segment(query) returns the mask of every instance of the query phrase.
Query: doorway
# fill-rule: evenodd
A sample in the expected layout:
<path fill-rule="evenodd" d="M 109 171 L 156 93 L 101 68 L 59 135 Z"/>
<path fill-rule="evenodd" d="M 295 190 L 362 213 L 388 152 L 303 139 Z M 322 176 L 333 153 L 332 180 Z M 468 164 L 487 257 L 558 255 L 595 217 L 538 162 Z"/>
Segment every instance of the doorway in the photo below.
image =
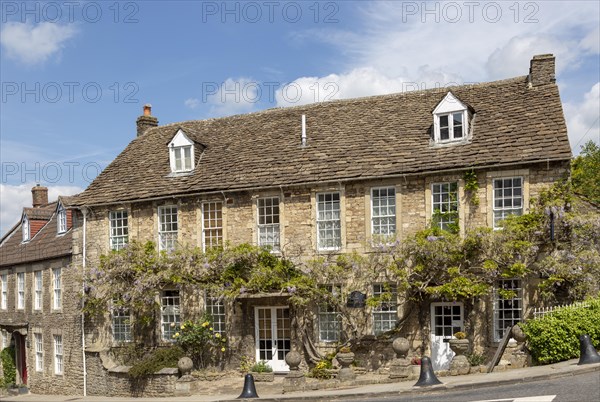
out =
<path fill-rule="evenodd" d="M 285 355 L 290 351 L 291 343 L 289 307 L 255 307 L 255 325 L 256 331 L 255 335 L 256 343 L 256 360 L 259 361 L 263 360 L 267 362 L 274 372 L 286 372 L 290 370 L 285 361 Z"/>
<path fill-rule="evenodd" d="M 463 304 L 458 302 L 437 302 L 431 304 L 431 355 L 432 365 L 434 370 L 445 370 L 449 369 L 451 360 L 455 353 L 450 349 L 448 341 L 453 337 L 453 334 L 459 331 L 463 331 L 464 325 L 464 311 Z"/>

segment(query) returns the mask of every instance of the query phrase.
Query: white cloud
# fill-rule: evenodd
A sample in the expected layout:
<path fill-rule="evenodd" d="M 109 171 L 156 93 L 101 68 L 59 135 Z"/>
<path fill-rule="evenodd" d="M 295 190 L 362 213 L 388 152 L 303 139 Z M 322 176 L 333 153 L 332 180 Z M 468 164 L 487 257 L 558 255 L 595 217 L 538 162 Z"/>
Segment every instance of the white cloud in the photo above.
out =
<path fill-rule="evenodd" d="M 237 79 L 229 78 L 219 85 L 215 84 L 216 92 L 209 94 L 203 94 L 210 105 L 209 112 L 211 117 L 218 117 L 246 113 L 253 111 L 261 98 L 265 89 L 261 87 L 261 84 L 249 78 L 242 77 Z"/>
<path fill-rule="evenodd" d="M 76 34 L 76 30 L 74 26 L 70 25 L 64 25 L 48 22 L 42 22 L 38 24 L 31 24 L 11 21 L 4 24 L 0 32 L 0 44 L 5 50 L 8 57 L 30 65 L 43 63 L 48 60 L 51 56 L 58 54 L 65 45 L 65 42 Z"/>
<path fill-rule="evenodd" d="M 489 57 L 485 66 L 490 79 L 500 79 L 528 74 L 527 68 L 533 55 L 548 53 L 553 53 L 556 58 L 556 71 L 558 76 L 567 66 L 572 67 L 576 57 L 574 50 L 577 44 L 564 38 L 559 38 L 549 35 L 541 35 L 530 35 L 516 36 L 512 38 L 501 48 L 494 51 Z"/>
<path fill-rule="evenodd" d="M 570 141 L 574 154 L 579 154 L 581 150 L 581 146 L 591 139 L 600 145 L 600 82 L 598 82 L 586 93 L 580 102 L 568 103 L 563 104 L 566 117 Z"/>
<path fill-rule="evenodd" d="M 20 221 L 23 207 L 31 207 L 32 203 L 32 198 L 31 189 L 35 186 L 34 182 L 17 185 L 0 184 L 0 236 L 2 236 L 11 228 Z M 47 186 L 49 194 L 48 196 L 50 202 L 57 200 L 59 195 L 63 196 L 76 194 L 84 190 L 76 186 Z"/>
<path fill-rule="evenodd" d="M 184 104 L 187 108 L 192 109 L 192 110 L 197 108 L 200 104 L 200 100 L 196 98 L 189 98 L 184 101 Z"/>
<path fill-rule="evenodd" d="M 276 98 L 277 106 L 292 106 L 338 99 L 344 99 L 417 90 L 446 86 L 462 82 L 460 77 L 431 70 L 426 65 L 418 69 L 415 79 L 399 76 L 393 77 L 373 67 L 356 68 L 346 73 L 340 74 L 332 74 L 322 77 L 301 77 L 283 86 L 276 91 Z"/>

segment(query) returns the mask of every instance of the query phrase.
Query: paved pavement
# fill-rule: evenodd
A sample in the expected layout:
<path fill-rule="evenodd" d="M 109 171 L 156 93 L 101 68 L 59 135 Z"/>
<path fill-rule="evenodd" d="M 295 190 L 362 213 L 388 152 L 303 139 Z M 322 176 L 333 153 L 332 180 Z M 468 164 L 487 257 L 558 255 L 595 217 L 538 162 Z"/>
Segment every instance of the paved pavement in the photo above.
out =
<path fill-rule="evenodd" d="M 257 393 L 262 401 L 290 402 L 295 401 L 322 401 L 333 400 L 343 397 L 361 397 L 414 395 L 447 389 L 475 389 L 506 384 L 523 383 L 539 380 L 570 376 L 592 372 L 600 372 L 600 363 L 578 366 L 578 360 L 574 359 L 556 364 L 518 369 L 510 369 L 503 371 L 486 374 L 472 374 L 459 376 L 439 377 L 442 384 L 433 386 L 421 387 L 414 387 L 415 381 L 406 381 L 383 384 L 374 384 L 321 390 L 286 393 L 274 392 L 272 386 L 266 393 L 261 392 L 261 384 L 257 383 Z M 74 396 L 54 396 L 32 394 L 15 396 L 6 396 L 1 398 L 2 402 L 122 402 L 135 400 L 141 402 L 187 402 L 240 401 L 239 397 L 243 386 L 243 379 L 240 379 L 240 391 L 230 395 L 212 395 L 208 394 L 185 397 L 151 398 L 105 397 L 92 396 L 88 397 Z"/>

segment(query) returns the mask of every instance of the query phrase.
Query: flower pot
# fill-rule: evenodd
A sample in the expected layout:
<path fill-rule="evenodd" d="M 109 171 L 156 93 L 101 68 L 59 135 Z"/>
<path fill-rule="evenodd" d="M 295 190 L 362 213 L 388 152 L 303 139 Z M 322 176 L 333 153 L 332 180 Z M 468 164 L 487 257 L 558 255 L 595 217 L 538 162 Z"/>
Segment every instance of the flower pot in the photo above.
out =
<path fill-rule="evenodd" d="M 468 351 L 469 347 L 469 340 L 467 339 L 450 339 L 449 341 L 449 345 L 451 349 L 455 354 L 459 356 L 463 355 Z"/>
<path fill-rule="evenodd" d="M 354 361 L 355 356 L 353 352 L 349 352 L 345 353 L 338 353 L 336 356 L 337 361 L 338 361 L 342 368 L 348 368 Z"/>
<path fill-rule="evenodd" d="M 263 372 L 257 373 L 259 372 L 252 372 L 251 374 L 256 382 L 273 382 L 274 380 L 274 372 Z"/>

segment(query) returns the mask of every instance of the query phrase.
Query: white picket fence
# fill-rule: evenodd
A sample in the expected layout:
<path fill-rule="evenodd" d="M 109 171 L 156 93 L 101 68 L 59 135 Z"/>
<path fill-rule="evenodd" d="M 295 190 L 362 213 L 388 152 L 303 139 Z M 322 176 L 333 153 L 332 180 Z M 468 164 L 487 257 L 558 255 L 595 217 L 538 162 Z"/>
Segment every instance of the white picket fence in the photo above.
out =
<path fill-rule="evenodd" d="M 575 308 L 585 308 L 590 306 L 587 302 L 576 302 L 571 304 L 548 307 L 533 308 L 533 318 L 535 319 L 540 318 L 548 314 L 550 314 L 558 310 L 564 309 Z"/>

